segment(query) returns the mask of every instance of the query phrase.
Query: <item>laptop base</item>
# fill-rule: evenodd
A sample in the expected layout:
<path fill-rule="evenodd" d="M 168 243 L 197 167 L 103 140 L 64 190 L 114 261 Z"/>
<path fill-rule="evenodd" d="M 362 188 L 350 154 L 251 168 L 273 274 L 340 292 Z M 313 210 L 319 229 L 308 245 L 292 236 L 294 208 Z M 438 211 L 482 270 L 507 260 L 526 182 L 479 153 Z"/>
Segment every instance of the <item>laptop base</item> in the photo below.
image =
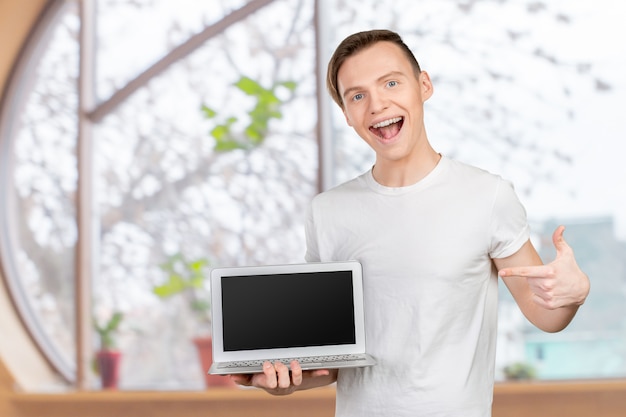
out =
<path fill-rule="evenodd" d="M 331 357 L 314 357 L 296 358 L 272 359 L 271 362 L 275 362 L 279 361 L 290 367 L 290 363 L 294 360 L 299 361 L 302 370 L 331 369 L 336 369 L 354 367 L 361 367 L 372 366 L 377 363 L 370 355 L 364 354 L 356 354 L 352 355 L 339 355 Z M 241 361 L 222 363 L 213 363 L 208 373 L 218 375 L 260 373 L 263 371 L 263 364 L 266 360 L 251 360 L 247 361 Z"/>

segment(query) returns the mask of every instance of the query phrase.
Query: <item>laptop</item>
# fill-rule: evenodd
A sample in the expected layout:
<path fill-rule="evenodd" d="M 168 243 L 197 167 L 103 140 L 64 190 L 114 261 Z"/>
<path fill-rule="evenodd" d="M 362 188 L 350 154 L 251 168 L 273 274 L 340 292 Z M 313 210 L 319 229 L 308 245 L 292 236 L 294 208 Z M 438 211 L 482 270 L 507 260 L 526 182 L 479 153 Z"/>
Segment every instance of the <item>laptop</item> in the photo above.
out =
<path fill-rule="evenodd" d="M 288 366 L 293 359 L 298 360 L 303 370 L 373 366 L 375 359 L 366 353 L 363 302 L 362 268 L 358 261 L 332 262 L 216 268 L 211 270 L 211 296 L 213 361 L 209 374 L 234 374 L 262 372 L 262 363 L 267 360 L 274 362 L 279 360 Z"/>

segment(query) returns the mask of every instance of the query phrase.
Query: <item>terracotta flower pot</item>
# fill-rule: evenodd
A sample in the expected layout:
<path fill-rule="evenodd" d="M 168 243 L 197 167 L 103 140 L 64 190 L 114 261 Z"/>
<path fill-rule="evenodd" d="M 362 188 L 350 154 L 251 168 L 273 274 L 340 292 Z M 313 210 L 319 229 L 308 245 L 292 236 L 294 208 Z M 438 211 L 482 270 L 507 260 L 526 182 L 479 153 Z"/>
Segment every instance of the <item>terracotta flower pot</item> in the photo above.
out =
<path fill-rule="evenodd" d="M 104 350 L 96 352 L 97 365 L 101 380 L 102 389 L 117 389 L 119 380 L 119 371 L 122 354 L 120 351 L 112 350 Z"/>
<path fill-rule="evenodd" d="M 236 385 L 229 377 L 217 375 L 209 375 L 208 371 L 212 363 L 212 341 L 210 337 L 199 337 L 192 339 L 197 349 L 202 368 L 206 387 L 235 387 Z"/>

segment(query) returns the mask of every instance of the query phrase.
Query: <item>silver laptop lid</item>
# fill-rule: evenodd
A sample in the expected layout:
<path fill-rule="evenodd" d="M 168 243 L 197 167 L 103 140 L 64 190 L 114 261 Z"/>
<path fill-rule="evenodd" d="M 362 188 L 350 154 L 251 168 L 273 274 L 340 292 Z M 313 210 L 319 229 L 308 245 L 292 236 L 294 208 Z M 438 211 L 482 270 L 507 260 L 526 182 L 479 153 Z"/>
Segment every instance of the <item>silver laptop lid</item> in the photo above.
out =
<path fill-rule="evenodd" d="M 354 261 L 219 268 L 211 270 L 211 287 L 213 347 L 214 362 L 223 362 L 310 356 L 352 354 L 365 352 L 362 271 L 360 263 Z"/>

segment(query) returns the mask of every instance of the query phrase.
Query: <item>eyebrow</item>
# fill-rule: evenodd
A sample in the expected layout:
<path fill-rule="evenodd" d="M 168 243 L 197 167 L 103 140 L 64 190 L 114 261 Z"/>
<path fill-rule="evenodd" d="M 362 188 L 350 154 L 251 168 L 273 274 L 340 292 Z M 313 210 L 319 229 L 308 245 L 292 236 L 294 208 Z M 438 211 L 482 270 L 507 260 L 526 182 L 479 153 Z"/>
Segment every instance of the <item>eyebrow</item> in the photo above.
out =
<path fill-rule="evenodd" d="M 402 72 L 398 71 L 391 71 L 381 76 L 376 79 L 376 82 L 379 82 L 385 79 L 396 77 L 406 77 Z M 364 88 L 360 86 L 354 86 L 345 90 L 342 96 L 344 100 L 354 91 L 362 90 Z"/>

